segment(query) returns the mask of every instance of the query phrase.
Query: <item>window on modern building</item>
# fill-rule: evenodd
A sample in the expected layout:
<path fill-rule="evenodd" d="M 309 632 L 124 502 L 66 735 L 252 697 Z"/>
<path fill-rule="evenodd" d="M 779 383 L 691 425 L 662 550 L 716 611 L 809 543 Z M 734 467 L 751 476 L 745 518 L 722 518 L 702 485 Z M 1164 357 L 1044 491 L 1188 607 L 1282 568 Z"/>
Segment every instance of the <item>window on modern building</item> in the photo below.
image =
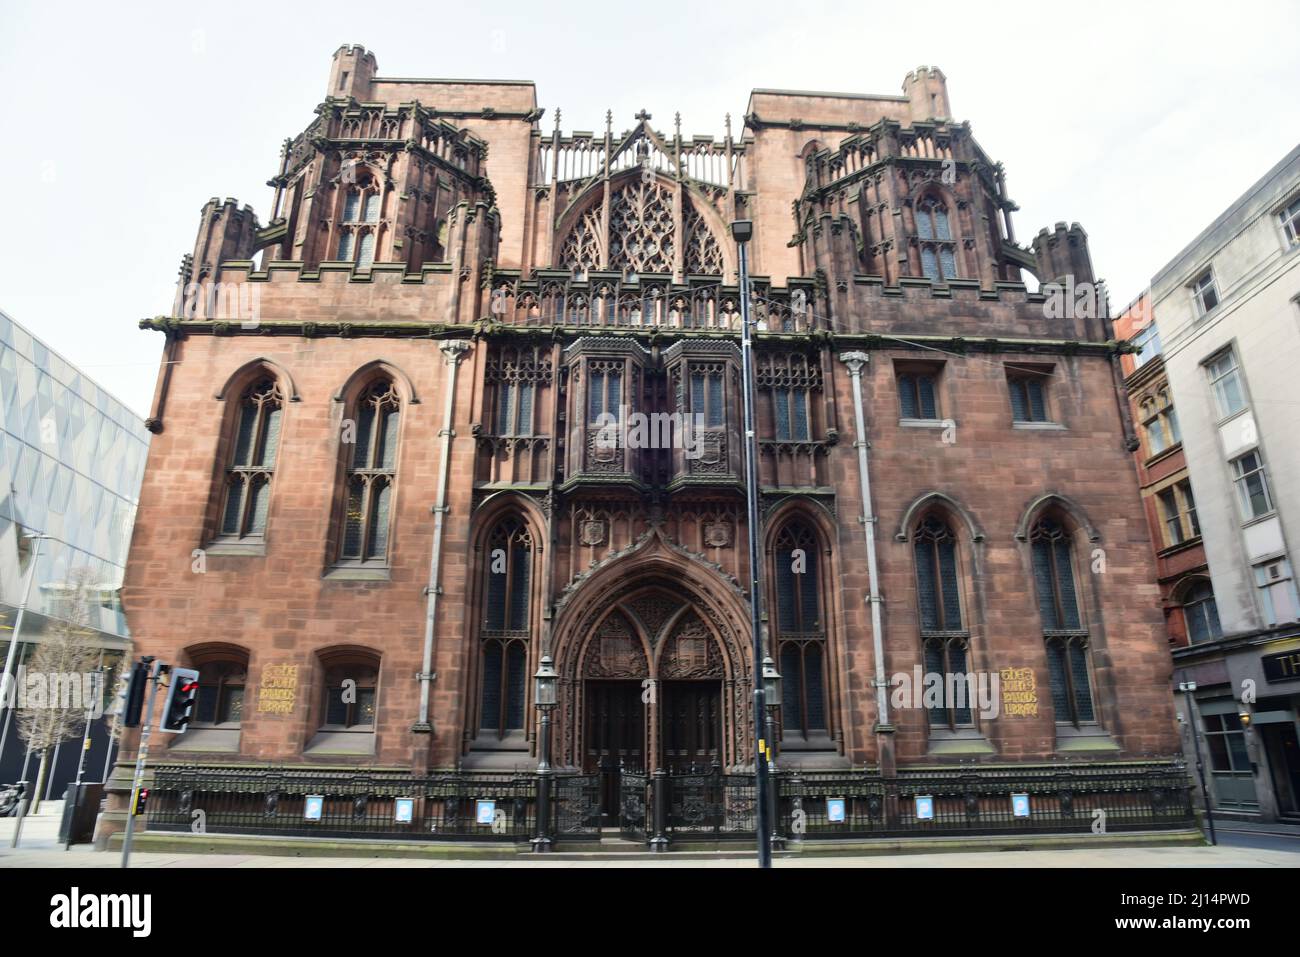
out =
<path fill-rule="evenodd" d="M 497 389 L 496 434 L 500 436 L 529 436 L 533 434 L 533 412 L 534 386 L 533 382 L 507 381 L 500 381 Z"/>
<path fill-rule="evenodd" d="M 1232 772 L 1253 774 L 1253 769 L 1245 739 L 1245 734 L 1239 714 L 1234 711 L 1217 714 L 1202 714 L 1202 721 L 1212 770 L 1218 772 Z"/>
<path fill-rule="evenodd" d="M 194 707 L 193 727 L 240 727 L 244 703 L 247 666 L 247 660 L 211 659 L 198 664 L 199 678 L 199 688 Z"/>
<path fill-rule="evenodd" d="M 1289 561 L 1285 557 L 1255 566 L 1254 571 L 1256 585 L 1260 595 L 1261 607 L 1266 623 L 1270 626 L 1297 620 L 1300 616 L 1300 603 L 1297 599 L 1296 587 Z"/>
<path fill-rule="evenodd" d="M 951 231 L 947 207 L 937 199 L 930 197 L 919 203 L 916 209 L 917 236 L 921 243 L 920 249 L 923 274 L 933 281 L 943 282 L 957 277 L 957 271 L 954 238 Z"/>
<path fill-rule="evenodd" d="M 1170 546 L 1178 545 L 1200 536 L 1200 529 L 1190 482 L 1182 481 L 1159 492 L 1158 496 L 1165 528 L 1165 545 Z"/>
<path fill-rule="evenodd" d="M 401 402 L 393 382 L 385 378 L 375 381 L 360 394 L 351 417 L 355 442 L 347 459 L 345 505 L 341 528 L 340 560 L 350 563 L 386 564 L 392 506 L 396 479 Z"/>
<path fill-rule="evenodd" d="M 1260 452 L 1256 449 L 1232 460 L 1231 464 L 1238 497 L 1238 502 L 1243 520 L 1248 520 L 1270 513 L 1273 508 L 1266 471 Z"/>
<path fill-rule="evenodd" d="M 532 543 L 530 534 L 521 519 L 511 517 L 500 522 L 489 536 L 483 589 L 484 601 L 480 640 L 482 668 L 479 729 L 496 733 L 499 737 L 524 727 L 527 649 L 530 632 Z"/>
<path fill-rule="evenodd" d="M 275 379 L 267 377 L 255 382 L 244 391 L 240 401 L 225 479 L 224 500 L 218 533 L 220 538 L 232 540 L 264 537 L 283 409 L 283 399 Z"/>
<path fill-rule="evenodd" d="M 774 566 L 774 588 L 777 607 L 776 626 L 782 684 L 782 726 L 787 734 L 800 734 L 806 737 L 827 731 L 825 674 L 825 651 L 826 635 L 821 607 L 820 550 L 817 537 L 809 526 L 793 520 L 785 526 L 776 540 L 772 558 Z"/>
<path fill-rule="evenodd" d="M 901 369 L 897 375 L 897 384 L 899 392 L 901 419 L 938 420 L 940 416 L 938 397 L 938 375 L 935 371 L 915 369 Z"/>
<path fill-rule="evenodd" d="M 1238 412 L 1246 407 L 1245 393 L 1233 350 L 1229 349 L 1208 361 L 1206 365 L 1207 374 L 1210 380 L 1220 418 L 1225 418 Z"/>
<path fill-rule="evenodd" d="M 1080 613 L 1074 571 L 1072 542 L 1068 531 L 1055 519 L 1043 518 L 1036 523 L 1030 536 L 1033 567 L 1041 621 L 1044 629 L 1054 710 L 1057 723 L 1079 725 L 1095 722 L 1088 659 L 1088 634 Z"/>
<path fill-rule="evenodd" d="M 1139 351 L 1134 356 L 1134 367 L 1139 368 L 1147 362 L 1159 355 L 1162 349 L 1157 326 L 1155 322 L 1150 322 L 1131 339 L 1131 344 L 1137 347 Z"/>
<path fill-rule="evenodd" d="M 809 390 L 804 387 L 777 386 L 771 390 L 775 430 L 775 438 L 784 441 L 808 441 L 810 437 Z"/>
<path fill-rule="evenodd" d="M 1219 303 L 1219 296 L 1212 271 L 1207 270 L 1191 283 L 1190 289 L 1197 313 L 1200 317 L 1206 315 L 1215 309 Z"/>
<path fill-rule="evenodd" d="M 1300 197 L 1297 197 L 1285 208 L 1278 213 L 1286 242 L 1290 248 L 1300 246 Z"/>
<path fill-rule="evenodd" d="M 1188 588 L 1182 600 L 1182 608 L 1189 642 L 1196 643 L 1214 640 L 1222 636 L 1222 632 L 1212 585 L 1207 581 L 1202 580 Z"/>
<path fill-rule="evenodd" d="M 928 709 L 931 727 L 951 729 L 974 726 L 966 682 L 969 635 L 963 622 L 955 537 L 949 524 L 934 514 L 921 520 L 912 532 L 921 636 L 927 673 L 943 676 L 942 701 Z"/>
<path fill-rule="evenodd" d="M 1155 456 L 1180 443 L 1181 439 L 1177 417 L 1167 390 L 1161 389 L 1157 396 L 1147 398 L 1142 402 L 1141 409 L 1144 431 L 1146 435 L 1149 455 Z"/>
<path fill-rule="evenodd" d="M 373 731 L 376 717 L 378 668 L 375 662 L 358 659 L 353 661 L 332 661 L 325 670 L 322 731 Z"/>
<path fill-rule="evenodd" d="M 1007 376 L 1014 422 L 1027 423 L 1039 423 L 1049 421 L 1047 400 L 1048 382 L 1051 374 L 1040 372 L 1024 371 L 1008 372 Z"/>

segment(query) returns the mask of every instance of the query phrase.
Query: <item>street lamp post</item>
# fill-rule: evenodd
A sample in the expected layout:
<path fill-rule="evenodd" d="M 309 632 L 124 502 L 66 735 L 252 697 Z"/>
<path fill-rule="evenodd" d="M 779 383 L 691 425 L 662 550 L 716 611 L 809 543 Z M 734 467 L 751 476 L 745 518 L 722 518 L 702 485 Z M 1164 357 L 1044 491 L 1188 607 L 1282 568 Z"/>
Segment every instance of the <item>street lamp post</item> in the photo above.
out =
<path fill-rule="evenodd" d="M 536 837 L 532 840 L 534 853 L 549 853 L 552 849 L 552 840 L 550 834 L 550 795 L 553 773 L 550 762 L 551 713 L 557 705 L 558 674 L 553 667 L 553 660 L 549 654 L 543 654 L 535 677 L 534 702 L 541 720 L 538 734 L 538 784 Z"/>
<path fill-rule="evenodd" d="M 776 846 L 780 839 L 777 820 L 779 807 L 777 777 L 777 763 L 774 749 L 776 737 L 775 714 L 782 700 L 781 687 L 782 678 L 770 653 L 763 658 L 762 675 L 766 702 L 765 717 L 765 735 L 774 756 L 770 762 L 770 771 L 769 806 L 771 813 L 769 817 L 772 845 Z"/>
<path fill-rule="evenodd" d="M 747 245 L 753 234 L 752 220 L 738 220 L 731 223 L 731 231 L 738 248 L 742 342 L 743 423 L 745 436 L 745 470 L 747 493 L 747 519 L 749 554 L 749 599 L 751 622 L 753 692 L 752 710 L 755 733 L 756 821 L 759 868 L 771 868 L 770 817 L 768 782 L 768 740 L 765 735 L 766 695 L 761 673 L 763 655 L 761 625 L 759 543 L 759 506 L 756 429 L 754 407 L 754 369 Z"/>
<path fill-rule="evenodd" d="M 1188 726 L 1195 756 L 1195 761 L 1200 783 L 1209 831 L 1211 845 L 1217 845 L 1212 805 L 1209 793 L 1201 754 L 1200 737 L 1193 693 L 1198 688 L 1195 681 L 1181 682 L 1179 686 L 1184 695 Z"/>

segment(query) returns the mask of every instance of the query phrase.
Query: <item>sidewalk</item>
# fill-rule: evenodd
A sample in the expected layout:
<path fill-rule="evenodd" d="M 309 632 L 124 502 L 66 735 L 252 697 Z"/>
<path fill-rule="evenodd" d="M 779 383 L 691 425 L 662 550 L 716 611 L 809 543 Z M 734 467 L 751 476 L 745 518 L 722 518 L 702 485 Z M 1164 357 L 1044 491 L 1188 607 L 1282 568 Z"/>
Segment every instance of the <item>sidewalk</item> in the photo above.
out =
<path fill-rule="evenodd" d="M 1160 847 L 1138 848 L 1102 847 L 1093 849 L 914 853 L 898 855 L 777 857 L 773 866 L 780 868 L 985 868 L 989 867 L 1042 868 L 1230 868 L 1235 867 L 1300 868 L 1300 843 L 1295 850 L 1225 846 L 1213 847 Z M 466 860 L 356 857 L 272 856 L 241 854 L 189 854 L 140 851 L 131 855 L 132 868 L 246 868 L 527 867 L 572 868 L 642 866 L 654 868 L 675 867 L 714 867 L 753 868 L 751 858 L 730 856 L 704 860 L 676 858 L 671 854 L 656 857 L 601 854 L 580 858 L 557 859 L 521 853 L 518 857 L 502 860 Z M 25 820 L 20 848 L 9 848 L 16 819 L 0 818 L 0 867 L 120 868 L 120 852 L 96 852 L 81 844 L 66 852 L 56 840 L 63 802 L 45 802 L 40 814 Z"/>

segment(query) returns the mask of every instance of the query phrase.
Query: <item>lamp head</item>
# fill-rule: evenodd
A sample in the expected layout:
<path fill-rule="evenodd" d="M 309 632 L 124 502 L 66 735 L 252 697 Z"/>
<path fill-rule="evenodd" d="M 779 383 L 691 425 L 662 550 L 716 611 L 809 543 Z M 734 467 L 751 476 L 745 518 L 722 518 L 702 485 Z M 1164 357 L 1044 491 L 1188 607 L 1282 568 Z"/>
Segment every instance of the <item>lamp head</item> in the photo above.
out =
<path fill-rule="evenodd" d="M 739 220 L 731 222 L 731 230 L 733 238 L 737 243 L 743 244 L 748 242 L 752 238 L 753 232 L 753 224 L 751 220 Z"/>

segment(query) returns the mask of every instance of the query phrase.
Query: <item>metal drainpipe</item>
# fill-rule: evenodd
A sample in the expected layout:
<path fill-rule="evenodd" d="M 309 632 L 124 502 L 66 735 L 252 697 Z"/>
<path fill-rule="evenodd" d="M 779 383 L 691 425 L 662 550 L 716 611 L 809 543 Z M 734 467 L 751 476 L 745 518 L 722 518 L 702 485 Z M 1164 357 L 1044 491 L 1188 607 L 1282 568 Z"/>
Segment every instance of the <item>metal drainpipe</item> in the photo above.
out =
<path fill-rule="evenodd" d="M 870 359 L 866 352 L 848 352 L 839 357 L 847 366 L 851 377 L 857 438 L 855 445 L 858 451 L 861 493 L 866 540 L 866 552 L 870 582 L 870 603 L 875 673 L 878 725 L 885 728 L 890 724 L 886 688 L 883 642 L 877 562 L 875 518 L 871 500 L 867 450 L 868 446 L 864 417 L 860 377 L 862 368 Z"/>
<path fill-rule="evenodd" d="M 444 422 L 441 431 L 441 458 L 436 503 L 433 508 L 434 520 L 434 531 L 428 583 L 425 589 L 427 606 L 422 665 L 418 678 L 421 682 L 419 716 L 414 730 L 430 731 L 429 714 L 431 683 L 436 676 L 432 671 L 437 601 L 440 590 L 439 580 L 442 537 L 446 507 L 446 495 L 450 466 L 451 443 L 454 436 L 453 423 L 454 400 L 459 362 L 472 346 L 468 340 L 448 340 L 440 346 L 450 370 L 445 391 Z"/>

